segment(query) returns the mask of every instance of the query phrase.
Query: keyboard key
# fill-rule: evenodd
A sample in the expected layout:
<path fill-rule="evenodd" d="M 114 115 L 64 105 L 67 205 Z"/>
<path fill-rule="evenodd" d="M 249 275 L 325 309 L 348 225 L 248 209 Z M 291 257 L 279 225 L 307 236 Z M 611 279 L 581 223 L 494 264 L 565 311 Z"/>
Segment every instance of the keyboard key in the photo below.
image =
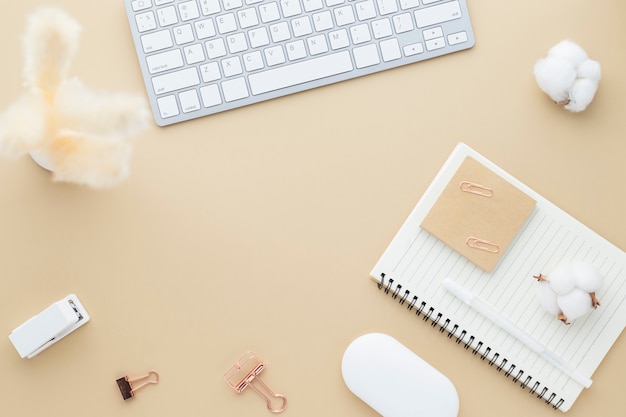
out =
<path fill-rule="evenodd" d="M 191 25 L 187 23 L 187 25 L 180 26 L 176 28 L 172 31 L 174 32 L 174 37 L 177 45 L 180 45 L 192 42 L 196 39 L 193 32 Z"/>
<path fill-rule="evenodd" d="M 397 0 L 376 0 L 380 14 L 381 15 L 385 15 L 394 13 L 398 11 L 398 7 L 396 1 Z"/>
<path fill-rule="evenodd" d="M 462 43 L 467 42 L 468 39 L 467 34 L 465 31 L 461 31 L 463 32 L 459 32 L 448 35 L 447 37 L 449 45 L 456 45 Z"/>
<path fill-rule="evenodd" d="M 268 45 L 270 43 L 268 33 L 266 27 L 260 27 L 260 28 L 249 30 L 248 34 L 252 48 L 256 48 Z"/>
<path fill-rule="evenodd" d="M 194 22 L 195 29 L 198 39 L 205 39 L 216 35 L 215 27 L 212 19 L 207 19 L 201 20 Z"/>
<path fill-rule="evenodd" d="M 218 85 L 214 84 L 213 85 L 205 86 L 200 88 L 200 92 L 202 100 L 203 106 L 208 108 L 222 104 L 222 98 L 219 91 Z"/>
<path fill-rule="evenodd" d="M 200 65 L 200 71 L 202 78 L 203 82 L 206 83 L 213 81 L 219 80 L 221 77 L 221 72 L 220 74 L 219 66 L 217 62 L 212 61 L 206 64 Z"/>
<path fill-rule="evenodd" d="M 307 15 L 302 17 L 291 20 L 291 24 L 294 36 L 299 37 L 311 34 L 313 31 L 310 19 Z"/>
<path fill-rule="evenodd" d="M 386 19 L 377 20 L 372 22 L 372 28 L 373 34 L 375 39 L 378 39 L 390 36 L 393 34 L 390 21 L 387 17 Z"/>
<path fill-rule="evenodd" d="M 264 52 L 266 60 L 268 66 L 275 66 L 283 63 L 286 61 L 282 46 L 279 45 L 264 49 Z"/>
<path fill-rule="evenodd" d="M 462 17 L 460 6 L 458 0 L 449 2 L 417 10 L 414 13 L 416 23 L 418 28 L 423 28 L 428 26 L 440 24 L 447 21 L 458 19 Z"/>
<path fill-rule="evenodd" d="M 227 52 L 226 51 L 226 47 L 223 38 L 219 38 L 205 42 L 205 46 L 209 59 L 213 59 L 225 56 Z"/>
<path fill-rule="evenodd" d="M 157 99 L 157 102 L 160 114 L 163 119 L 179 115 L 180 113 L 176 99 L 175 95 L 170 95 Z"/>
<path fill-rule="evenodd" d="M 146 53 L 154 52 L 168 48 L 173 46 L 173 41 L 169 30 L 164 30 L 152 33 L 141 36 L 141 42 L 143 47 L 143 51 Z"/>
<path fill-rule="evenodd" d="M 377 16 L 373 0 L 367 0 L 357 3 L 356 6 L 357 16 L 360 21 L 371 19 Z"/>
<path fill-rule="evenodd" d="M 310 12 L 322 9 L 324 7 L 323 0 L 303 0 L 304 8 L 305 12 Z"/>
<path fill-rule="evenodd" d="M 224 8 L 226 10 L 232 10 L 243 6 L 243 4 L 242 0 L 223 0 Z"/>
<path fill-rule="evenodd" d="M 403 51 L 405 56 L 411 56 L 423 53 L 424 49 L 422 43 L 415 43 L 404 46 Z"/>
<path fill-rule="evenodd" d="M 316 31 L 321 32 L 325 30 L 333 28 L 334 26 L 332 15 L 330 11 L 327 10 L 322 12 L 314 14 L 313 19 L 314 26 Z"/>
<path fill-rule="evenodd" d="M 178 23 L 178 17 L 174 6 L 169 6 L 157 10 L 157 17 L 159 24 L 163 27 L 172 25 Z"/>
<path fill-rule="evenodd" d="M 221 62 L 223 73 L 225 77 L 230 77 L 242 74 L 243 71 L 241 61 L 237 55 L 233 57 L 225 58 Z"/>
<path fill-rule="evenodd" d="M 419 0 L 400 0 L 400 8 L 403 10 L 411 9 L 419 6 Z M 427 4 L 426 0 L 422 3 Z M 437 1 L 441 1 L 439 0 L 434 0 Z"/>
<path fill-rule="evenodd" d="M 203 15 L 206 16 L 218 13 L 221 11 L 219 0 L 200 0 L 200 9 Z"/>
<path fill-rule="evenodd" d="M 350 43 L 347 30 L 345 29 L 339 29 L 341 30 L 334 31 L 329 33 L 329 37 L 332 49 L 335 50 L 348 47 Z"/>
<path fill-rule="evenodd" d="M 423 37 L 425 41 L 437 38 L 443 37 L 443 31 L 441 27 L 435 27 L 423 31 Z"/>
<path fill-rule="evenodd" d="M 142 13 L 135 16 L 135 19 L 139 33 L 144 32 L 155 29 L 157 26 L 153 11 L 148 12 Z"/>
<path fill-rule="evenodd" d="M 308 38 L 307 39 L 307 43 L 311 55 L 318 55 L 323 53 L 328 52 L 328 46 L 326 41 L 326 37 L 323 35 L 318 35 Z"/>
<path fill-rule="evenodd" d="M 351 24 L 355 22 L 355 18 L 353 10 L 351 5 L 335 8 L 334 13 L 336 21 L 338 26 L 343 26 Z"/>
<path fill-rule="evenodd" d="M 395 30 L 397 34 L 408 32 L 414 30 L 414 26 L 412 17 L 411 17 L 410 13 L 403 13 L 405 14 L 398 15 L 393 17 L 393 21 Z"/>
<path fill-rule="evenodd" d="M 341 52 L 323 56 L 309 60 L 303 61 L 262 72 L 251 74 L 249 77 L 250 86 L 252 94 L 257 95 L 316 80 L 354 70 L 349 51 L 343 51 Z"/>
<path fill-rule="evenodd" d="M 259 51 L 253 51 L 253 52 L 245 54 L 243 56 L 244 65 L 247 71 L 249 72 L 261 69 L 264 67 L 264 64 L 261 52 Z"/>
<path fill-rule="evenodd" d="M 192 67 L 186 69 L 158 76 L 152 77 L 152 84 L 156 94 L 162 94 L 191 87 L 200 84 L 200 81 L 196 67 Z"/>
<path fill-rule="evenodd" d="M 236 54 L 243 51 L 247 50 L 248 46 L 246 38 L 244 33 L 237 33 L 227 37 L 227 42 L 230 54 Z"/>
<path fill-rule="evenodd" d="M 425 42 L 426 46 L 426 49 L 429 51 L 440 49 L 446 46 L 445 41 L 443 37 L 439 38 L 437 38 L 429 40 Z"/>
<path fill-rule="evenodd" d="M 177 49 L 171 50 L 146 57 L 148 68 L 150 73 L 153 74 L 182 67 L 184 64 L 181 52 Z"/>
<path fill-rule="evenodd" d="M 270 26 L 270 31 L 273 42 L 277 43 L 286 40 L 288 40 L 291 36 L 287 22 L 280 22 L 282 23 L 275 24 Z"/>
<path fill-rule="evenodd" d="M 135 0 L 131 3 L 133 11 L 139 11 L 147 9 L 151 7 L 152 7 L 152 1 L 150 0 Z"/>
<path fill-rule="evenodd" d="M 236 19 L 234 13 L 229 13 L 224 15 L 216 17 L 216 22 L 218 30 L 220 34 L 224 34 L 232 32 L 237 30 L 237 24 Z"/>
<path fill-rule="evenodd" d="M 394 38 L 380 42 L 380 46 L 382 58 L 384 62 L 387 62 L 399 59 L 402 57 L 398 40 Z"/>
<path fill-rule="evenodd" d="M 280 13 L 278 8 L 278 4 L 276 2 L 272 2 L 264 5 L 259 6 L 259 12 L 261 16 L 261 20 L 263 23 L 267 23 L 279 20 L 280 18 Z"/>
<path fill-rule="evenodd" d="M 249 94 L 245 78 L 240 77 L 235 79 L 223 82 L 222 87 L 225 101 L 230 102 L 245 98 L 249 96 Z"/>
<path fill-rule="evenodd" d="M 179 13 L 182 21 L 187 21 L 198 18 L 200 14 L 197 3 L 193 0 L 194 1 L 189 1 L 183 2 L 178 4 Z"/>
<path fill-rule="evenodd" d="M 363 24 L 351 27 L 350 26 L 350 31 L 353 44 L 359 44 L 371 41 L 371 34 L 370 36 L 369 26 L 366 24 Z"/>
<path fill-rule="evenodd" d="M 183 49 L 186 61 L 188 65 L 192 65 L 204 61 L 205 59 L 204 51 L 201 44 L 195 44 L 186 47 Z"/>
<path fill-rule="evenodd" d="M 259 20 L 257 12 L 255 8 L 249 8 L 247 9 L 241 10 L 237 12 L 237 16 L 239 21 L 239 26 L 244 29 L 258 25 Z"/>
<path fill-rule="evenodd" d="M 294 61 L 300 59 L 305 58 L 307 55 L 306 49 L 304 41 L 302 39 L 286 44 L 287 56 L 290 61 Z"/>
<path fill-rule="evenodd" d="M 302 10 L 300 5 L 299 0 L 280 0 L 280 6 L 284 17 L 288 18 L 294 16 L 301 14 Z"/>
<path fill-rule="evenodd" d="M 377 48 L 375 44 L 371 44 L 356 48 L 353 50 L 355 62 L 357 68 L 363 68 L 378 64 L 380 63 L 380 59 Z"/>
<path fill-rule="evenodd" d="M 180 102 L 183 113 L 187 113 L 198 110 L 201 108 L 198 96 L 196 90 L 188 90 L 190 91 L 181 92 L 179 95 Z"/>

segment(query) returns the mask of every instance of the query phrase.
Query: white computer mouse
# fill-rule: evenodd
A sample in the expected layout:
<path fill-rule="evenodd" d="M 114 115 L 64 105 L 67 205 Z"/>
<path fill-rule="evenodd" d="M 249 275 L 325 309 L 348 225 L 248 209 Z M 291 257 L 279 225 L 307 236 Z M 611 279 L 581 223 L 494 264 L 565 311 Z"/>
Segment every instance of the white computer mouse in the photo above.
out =
<path fill-rule="evenodd" d="M 347 347 L 342 360 L 342 373 L 345 385 L 357 396 L 384 417 L 457 417 L 459 409 L 459 399 L 457 391 L 451 381 L 440 372 L 394 338 L 388 335 L 379 333 L 371 333 L 358 337 Z"/>

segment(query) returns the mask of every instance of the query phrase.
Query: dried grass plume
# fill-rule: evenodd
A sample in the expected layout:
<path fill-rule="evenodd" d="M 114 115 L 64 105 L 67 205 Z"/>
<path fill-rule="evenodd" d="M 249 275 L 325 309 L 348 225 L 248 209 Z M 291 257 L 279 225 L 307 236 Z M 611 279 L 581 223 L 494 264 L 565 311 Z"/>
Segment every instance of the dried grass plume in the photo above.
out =
<path fill-rule="evenodd" d="M 69 77 L 71 62 L 77 52 L 81 30 L 80 25 L 59 8 L 43 7 L 33 12 L 27 19 L 23 40 L 24 70 L 23 74 L 26 91 L 0 115 L 0 155 L 15 158 L 29 154 L 39 163 L 52 171 L 53 180 L 76 183 L 98 188 L 115 186 L 128 177 L 130 160 L 132 152 L 131 139 L 146 128 L 150 119 L 150 114 L 144 97 L 130 94 L 95 92 L 86 87 L 77 79 Z"/>

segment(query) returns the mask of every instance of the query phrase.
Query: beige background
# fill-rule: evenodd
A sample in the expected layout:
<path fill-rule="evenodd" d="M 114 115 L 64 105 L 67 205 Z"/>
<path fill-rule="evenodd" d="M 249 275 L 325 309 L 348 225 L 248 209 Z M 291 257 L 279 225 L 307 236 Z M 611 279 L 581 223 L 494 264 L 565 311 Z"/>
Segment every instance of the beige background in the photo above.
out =
<path fill-rule="evenodd" d="M 263 380 L 290 399 L 284 416 L 376 416 L 375 412 L 347 391 L 340 374 L 340 357 L 351 339 L 375 330 L 393 335 L 448 376 L 459 390 L 462 417 L 560 415 L 382 295 L 367 274 L 458 141 L 464 141 L 621 248 L 626 248 L 625 183 L 626 3 L 621 0 L 590 1 L 570 0 L 504 2 L 469 0 L 477 42 L 473 50 L 166 128 L 153 127 L 136 140 L 130 179 L 115 189 L 99 191 L 51 182 L 48 174 L 28 159 L 0 160 L 0 295 L 0 333 L 8 335 L 13 328 L 71 292 L 77 293 L 92 316 L 92 322 L 32 360 L 21 360 L 6 337 L 0 344 L 0 413 L 13 416 L 72 415 L 89 416 L 268 416 L 262 401 L 250 391 L 239 396 L 228 388 L 221 376 L 245 350 L 252 349 L 269 364 Z M 144 93 L 122 1 L 58 1 L 84 27 L 84 32 L 72 72 L 93 88 Z M 572 38 L 603 66 L 603 77 L 596 99 L 583 114 L 571 114 L 553 105 L 535 84 L 531 67 L 549 48 L 564 38 Z M 621 336 L 593 377 L 594 383 L 567 414 L 571 416 L 616 415 L 623 406 L 626 342 Z M 19 43 L 25 16 L 43 1 L 23 0 L 4 10 L 0 30 L 2 61 L 0 108 L 5 108 L 21 93 L 21 54 Z M 156 367 L 163 380 L 123 402 L 114 381 L 120 376 L 140 373 Z"/>

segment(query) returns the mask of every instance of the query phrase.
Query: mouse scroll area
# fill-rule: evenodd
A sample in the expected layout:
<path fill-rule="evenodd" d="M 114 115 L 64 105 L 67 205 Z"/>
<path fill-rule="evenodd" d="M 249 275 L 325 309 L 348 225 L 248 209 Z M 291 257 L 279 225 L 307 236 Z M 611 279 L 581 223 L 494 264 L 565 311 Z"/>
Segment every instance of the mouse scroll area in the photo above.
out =
<path fill-rule="evenodd" d="M 342 373 L 345 385 L 357 396 L 384 417 L 457 417 L 459 409 L 459 396 L 454 386 L 448 378 L 394 338 L 383 333 L 368 333 L 354 340 L 345 351 L 342 361 Z"/>

